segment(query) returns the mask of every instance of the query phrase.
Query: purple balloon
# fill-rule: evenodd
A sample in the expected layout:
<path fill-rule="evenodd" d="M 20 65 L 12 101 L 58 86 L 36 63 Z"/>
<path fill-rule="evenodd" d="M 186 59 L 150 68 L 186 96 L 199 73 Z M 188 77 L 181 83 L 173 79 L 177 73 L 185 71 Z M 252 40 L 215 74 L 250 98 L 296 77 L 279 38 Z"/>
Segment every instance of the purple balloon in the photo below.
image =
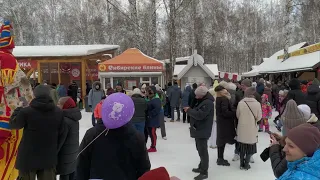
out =
<path fill-rule="evenodd" d="M 109 129 L 115 129 L 123 126 L 129 122 L 133 116 L 135 111 L 134 104 L 131 98 L 125 94 L 123 93 L 114 93 L 110 95 L 104 100 L 102 107 L 102 119 L 105 126 Z"/>

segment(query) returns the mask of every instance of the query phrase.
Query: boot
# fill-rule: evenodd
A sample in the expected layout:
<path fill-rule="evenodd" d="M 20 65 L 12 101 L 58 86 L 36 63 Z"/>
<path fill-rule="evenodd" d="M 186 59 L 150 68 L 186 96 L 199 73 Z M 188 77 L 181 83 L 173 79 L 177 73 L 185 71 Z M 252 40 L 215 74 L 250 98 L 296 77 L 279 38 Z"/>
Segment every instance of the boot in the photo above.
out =
<path fill-rule="evenodd" d="M 245 159 L 244 170 L 249 170 L 251 167 L 249 163 L 250 163 L 250 160 L 251 156 L 246 155 Z"/>
<path fill-rule="evenodd" d="M 241 154 L 240 157 L 240 169 L 244 169 L 245 165 L 245 159 L 243 154 Z"/>
<path fill-rule="evenodd" d="M 217 159 L 217 162 L 216 162 L 218 166 L 230 166 L 230 164 L 227 160 L 221 159 Z"/>
<path fill-rule="evenodd" d="M 192 172 L 197 173 L 201 173 L 201 169 L 199 168 L 194 168 L 193 167 Z"/>
<path fill-rule="evenodd" d="M 151 146 L 151 148 L 147 150 L 147 152 L 152 153 L 157 152 L 157 149 L 156 148 L 152 148 Z"/>
<path fill-rule="evenodd" d="M 208 179 L 208 173 L 207 172 L 203 172 L 201 173 L 197 176 L 193 179 L 195 180 L 201 180 Z"/>

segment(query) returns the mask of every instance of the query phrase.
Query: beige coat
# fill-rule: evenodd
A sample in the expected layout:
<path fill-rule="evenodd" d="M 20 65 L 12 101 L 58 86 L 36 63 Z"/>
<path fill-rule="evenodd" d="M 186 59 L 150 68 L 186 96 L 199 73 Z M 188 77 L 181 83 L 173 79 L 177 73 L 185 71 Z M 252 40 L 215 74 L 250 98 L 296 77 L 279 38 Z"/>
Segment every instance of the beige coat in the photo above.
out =
<path fill-rule="evenodd" d="M 257 143 L 258 130 L 257 126 L 257 122 L 262 119 L 262 115 L 261 104 L 254 98 L 244 98 L 244 99 L 240 101 L 237 108 L 237 112 L 236 114 L 238 119 L 237 134 L 237 141 L 242 143 L 249 144 L 253 144 Z M 252 113 L 247 105 L 248 104 L 249 105 L 252 111 Z"/>

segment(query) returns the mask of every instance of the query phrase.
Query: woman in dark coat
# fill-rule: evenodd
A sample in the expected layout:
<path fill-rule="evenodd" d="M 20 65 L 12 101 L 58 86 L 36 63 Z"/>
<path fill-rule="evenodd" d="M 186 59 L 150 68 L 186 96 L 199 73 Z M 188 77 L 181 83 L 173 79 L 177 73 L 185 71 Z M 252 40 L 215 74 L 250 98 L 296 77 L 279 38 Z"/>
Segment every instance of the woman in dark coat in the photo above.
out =
<path fill-rule="evenodd" d="M 300 85 L 300 81 L 297 79 L 292 79 L 289 83 L 290 90 L 288 94 L 285 102 L 290 101 L 288 100 L 292 99 L 298 104 L 296 105 L 306 104 L 306 98 L 305 94 L 301 91 Z"/>
<path fill-rule="evenodd" d="M 77 108 L 75 103 L 72 98 L 68 97 L 62 97 L 58 102 L 58 107 L 62 109 L 63 110 L 64 122 L 65 122 L 67 126 L 66 130 L 67 135 L 62 147 L 58 155 L 58 159 L 57 174 L 60 174 L 60 180 L 74 180 L 76 167 L 76 159 L 79 147 L 79 120 L 81 120 L 82 116 L 80 110 Z"/>
<path fill-rule="evenodd" d="M 232 108 L 230 101 L 230 95 L 227 90 L 223 87 L 218 85 L 215 89 L 216 94 L 217 92 L 216 104 L 217 126 L 217 137 L 218 157 L 217 164 L 219 165 L 226 166 L 230 166 L 229 162 L 228 161 L 224 159 L 224 155 L 225 145 L 228 144 L 233 144 L 236 142 L 235 139 L 236 134 L 235 127 L 235 121 L 236 113 Z"/>
<path fill-rule="evenodd" d="M 320 116 L 320 90 L 319 85 L 317 85 L 311 84 L 307 89 L 307 95 L 306 99 L 307 103 L 306 104 L 311 108 L 311 112 L 315 114 L 319 120 Z"/>

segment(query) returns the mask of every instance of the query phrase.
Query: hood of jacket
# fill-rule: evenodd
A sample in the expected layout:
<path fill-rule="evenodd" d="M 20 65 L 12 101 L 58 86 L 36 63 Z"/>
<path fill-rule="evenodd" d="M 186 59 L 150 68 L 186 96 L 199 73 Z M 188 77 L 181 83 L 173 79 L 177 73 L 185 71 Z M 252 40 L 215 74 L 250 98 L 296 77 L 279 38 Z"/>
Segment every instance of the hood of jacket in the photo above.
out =
<path fill-rule="evenodd" d="M 250 102 L 248 103 L 253 102 L 259 102 L 254 98 L 250 98 L 246 97 L 242 99 L 242 101 L 246 102 Z"/>
<path fill-rule="evenodd" d="M 144 97 L 140 94 L 134 94 L 130 97 L 137 98 L 142 98 Z"/>
<path fill-rule="evenodd" d="M 70 109 L 64 109 L 63 112 L 64 117 L 66 117 L 74 121 L 78 121 L 81 120 L 82 116 L 82 115 L 79 109 L 77 108 L 74 108 Z"/>
<path fill-rule="evenodd" d="M 199 99 L 199 101 L 209 100 L 213 102 L 215 101 L 214 97 L 208 92 L 202 99 Z"/>
<path fill-rule="evenodd" d="M 293 79 L 289 82 L 289 86 L 291 90 L 300 90 L 301 89 L 300 86 L 300 81 L 297 79 Z"/>
<path fill-rule="evenodd" d="M 318 120 L 317 116 L 315 114 L 311 114 L 311 116 L 309 120 L 308 119 L 307 123 L 316 123 Z"/>
<path fill-rule="evenodd" d="M 292 162 L 288 162 L 288 168 L 292 173 L 293 171 L 296 172 L 292 174 L 294 178 L 295 174 L 296 173 L 304 173 L 300 175 L 303 176 L 303 174 L 307 174 L 310 176 L 316 177 L 314 178 L 316 179 L 320 179 L 320 170 L 319 172 L 320 164 L 320 150 L 317 150 L 312 157 L 305 157 L 299 160 Z M 287 173 L 283 174 L 286 175 L 286 174 Z M 307 176 L 306 179 L 308 179 Z"/>
<path fill-rule="evenodd" d="M 97 81 L 93 83 L 92 86 L 92 90 L 96 91 L 101 91 L 102 87 L 102 84 L 98 81 Z M 98 90 L 96 89 L 96 85 L 99 85 L 99 89 Z"/>
<path fill-rule="evenodd" d="M 185 88 L 185 92 L 186 91 L 190 93 L 192 90 L 190 86 L 188 86 Z"/>
<path fill-rule="evenodd" d="M 56 108 L 56 107 L 53 100 L 50 96 L 41 96 L 34 98 L 30 103 L 30 107 L 37 109 L 41 111 L 48 112 L 46 111 L 50 111 Z"/>
<path fill-rule="evenodd" d="M 311 84 L 313 85 L 310 85 L 307 89 L 307 93 L 310 94 L 314 95 L 319 93 L 320 91 L 319 85 Z"/>
<path fill-rule="evenodd" d="M 172 87 L 173 91 L 179 91 L 181 89 L 176 85 L 175 85 Z"/>

